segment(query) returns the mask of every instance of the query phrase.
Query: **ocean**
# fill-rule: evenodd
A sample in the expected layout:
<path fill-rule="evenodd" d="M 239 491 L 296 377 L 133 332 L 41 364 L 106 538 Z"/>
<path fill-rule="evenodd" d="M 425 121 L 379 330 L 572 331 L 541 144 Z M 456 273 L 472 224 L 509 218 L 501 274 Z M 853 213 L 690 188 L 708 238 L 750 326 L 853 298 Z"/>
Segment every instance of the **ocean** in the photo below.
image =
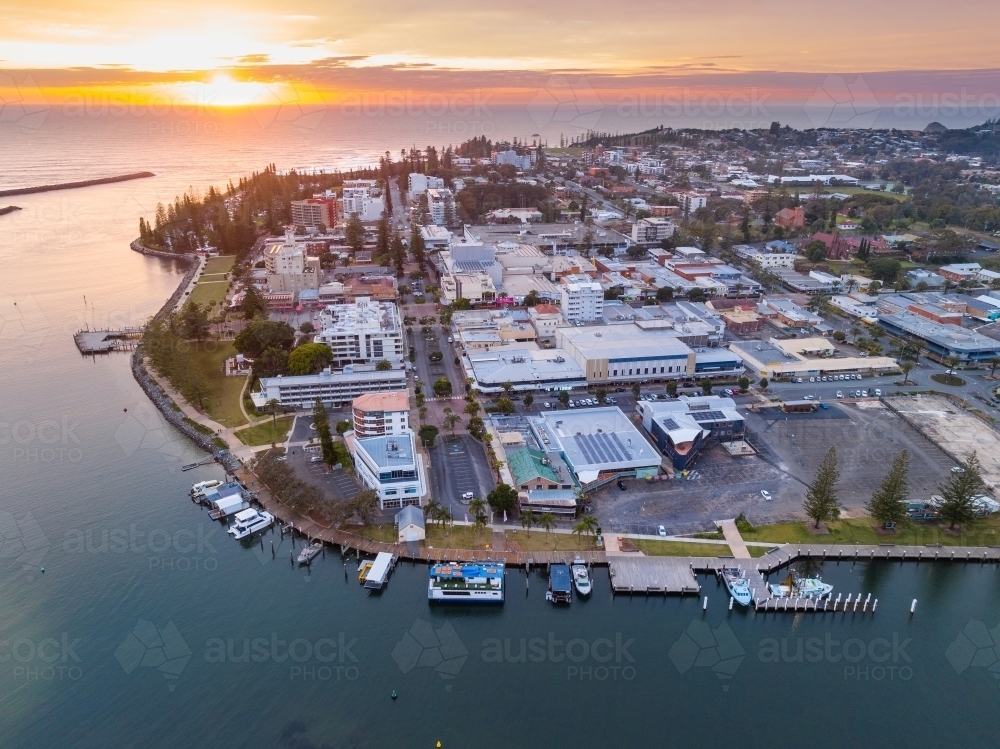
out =
<path fill-rule="evenodd" d="M 192 482 L 222 475 L 214 465 L 183 473 L 179 467 L 203 456 L 160 418 L 131 377 L 126 355 L 81 358 L 71 338 L 78 328 L 140 324 L 159 308 L 180 281 L 183 268 L 129 251 L 139 217 L 190 186 L 202 190 L 275 162 L 279 169 L 349 167 L 428 139 L 412 123 L 386 119 L 343 133 L 332 119 L 314 127 L 236 117 L 203 120 L 199 134 L 138 117 L 52 118 L 35 130 L 5 127 L 0 134 L 0 189 L 150 170 L 151 179 L 8 199 L 24 209 L 0 220 L 0 747 L 420 747 L 605 746 L 611 744 L 839 747 L 856 742 L 912 746 L 994 744 L 1000 682 L 1000 569 L 973 563 L 827 563 L 821 573 L 839 592 L 871 594 L 880 600 L 876 614 L 764 614 L 727 609 L 727 594 L 712 578 L 702 579 L 708 609 L 695 597 L 611 596 L 606 570 L 597 569 L 593 598 L 557 609 L 544 601 L 545 573 L 510 570 L 503 607 L 473 609 L 433 607 L 426 600 L 426 567 L 402 563 L 381 594 L 369 594 L 356 583 L 356 562 L 329 551 L 307 571 L 288 564 L 289 541 L 268 533 L 258 545 L 235 543 L 186 496 Z"/>

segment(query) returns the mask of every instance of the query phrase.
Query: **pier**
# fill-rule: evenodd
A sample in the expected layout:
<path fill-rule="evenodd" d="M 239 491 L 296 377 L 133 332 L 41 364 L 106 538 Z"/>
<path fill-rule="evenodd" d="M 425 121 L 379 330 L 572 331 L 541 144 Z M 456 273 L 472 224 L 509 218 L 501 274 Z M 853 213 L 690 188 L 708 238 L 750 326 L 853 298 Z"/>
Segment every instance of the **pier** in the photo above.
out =
<path fill-rule="evenodd" d="M 106 354 L 116 351 L 132 351 L 138 346 L 143 334 L 143 328 L 123 328 L 119 329 L 97 331 L 81 330 L 74 334 L 74 340 L 81 354 L 85 355 Z"/>

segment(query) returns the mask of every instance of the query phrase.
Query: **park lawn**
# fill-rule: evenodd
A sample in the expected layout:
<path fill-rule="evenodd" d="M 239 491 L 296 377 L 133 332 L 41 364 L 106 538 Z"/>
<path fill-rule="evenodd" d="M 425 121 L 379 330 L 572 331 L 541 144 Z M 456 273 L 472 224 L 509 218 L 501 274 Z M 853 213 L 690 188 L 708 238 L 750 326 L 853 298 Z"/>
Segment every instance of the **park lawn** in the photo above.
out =
<path fill-rule="evenodd" d="M 235 432 L 235 436 L 245 444 L 251 446 L 271 444 L 283 442 L 290 430 L 294 419 L 294 416 L 283 416 L 274 420 L 267 418 L 250 427 Z"/>
<path fill-rule="evenodd" d="M 505 536 L 507 543 L 516 542 L 521 551 L 574 551 L 597 550 L 592 537 L 588 537 L 584 534 L 578 539 L 575 534 L 557 533 L 548 533 L 541 529 L 535 529 L 529 533 L 524 530 L 514 530 L 506 531 Z"/>
<path fill-rule="evenodd" d="M 229 288 L 229 282 L 224 280 L 214 281 L 199 280 L 193 289 L 187 300 L 198 304 L 204 307 L 213 301 L 219 306 L 225 301 L 226 295 Z"/>
<path fill-rule="evenodd" d="M 228 273 L 232 268 L 236 259 L 234 255 L 226 255 L 224 256 L 212 257 L 207 260 L 204 270 L 204 274 Z"/>
<path fill-rule="evenodd" d="M 240 408 L 240 398 L 246 377 L 226 377 L 224 373 L 224 360 L 235 355 L 233 343 L 213 340 L 194 348 L 191 353 L 192 360 L 204 377 L 210 394 L 205 403 L 207 414 L 214 420 L 227 427 L 236 427 L 245 424 L 246 420 Z"/>
<path fill-rule="evenodd" d="M 439 549 L 488 549 L 492 539 L 491 532 L 488 528 L 479 529 L 478 536 L 472 526 L 453 526 L 447 525 L 443 527 L 436 523 L 429 523 L 426 528 L 426 538 L 424 542 L 424 547 Z M 370 539 L 385 543 L 398 543 L 394 524 L 383 524 L 374 526 L 356 527 L 348 527 L 344 529 Z"/>
<path fill-rule="evenodd" d="M 890 544 L 920 546 L 939 543 L 948 546 L 983 546 L 1000 544 L 1000 519 L 992 518 L 980 521 L 966 531 L 952 535 L 934 523 L 921 523 L 905 522 L 897 527 L 895 534 L 882 535 L 875 532 L 875 522 L 870 518 L 856 518 L 834 521 L 827 524 L 831 532 L 827 535 L 816 535 L 811 533 L 804 522 L 795 522 L 758 526 L 753 532 L 741 534 L 745 541 L 765 541 L 778 543 L 831 545 L 840 544 L 852 544 L 867 545 Z"/>
<path fill-rule="evenodd" d="M 831 192 L 837 192 L 850 195 L 854 195 L 864 193 L 890 197 L 899 202 L 905 201 L 908 197 L 907 195 L 900 195 L 885 191 L 867 190 L 861 187 L 852 187 L 837 185 L 830 188 Z"/>
<path fill-rule="evenodd" d="M 763 556 L 770 551 L 774 547 L 770 547 L 748 546 L 748 550 L 752 558 L 758 558 Z"/>
<path fill-rule="evenodd" d="M 647 556 L 669 556 L 704 557 L 733 556 L 729 544 L 715 544 L 693 543 L 673 541 L 664 541 L 641 539 L 632 539 L 633 543 Z"/>

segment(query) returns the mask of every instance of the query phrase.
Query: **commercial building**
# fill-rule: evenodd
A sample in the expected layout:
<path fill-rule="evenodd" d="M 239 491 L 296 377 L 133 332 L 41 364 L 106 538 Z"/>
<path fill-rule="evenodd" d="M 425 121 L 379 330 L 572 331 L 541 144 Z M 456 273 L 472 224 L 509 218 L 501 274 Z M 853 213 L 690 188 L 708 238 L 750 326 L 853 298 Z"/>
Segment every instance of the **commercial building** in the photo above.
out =
<path fill-rule="evenodd" d="M 445 227 L 433 225 L 419 227 L 420 234 L 428 250 L 437 249 L 447 249 L 452 241 L 452 236 L 450 231 Z"/>
<path fill-rule="evenodd" d="M 568 323 L 589 322 L 601 319 L 604 305 L 604 291 L 601 284 L 583 276 L 568 276 L 563 279 L 561 293 L 561 309 L 563 317 Z"/>
<path fill-rule="evenodd" d="M 877 375 L 898 372 L 898 363 L 890 357 L 844 357 L 834 356 L 835 348 L 826 338 L 815 338 L 780 340 L 772 338 L 768 341 L 733 342 L 729 344 L 729 349 L 737 354 L 745 363 L 748 370 L 756 377 L 764 377 L 774 380 L 803 378 L 843 374 L 870 374 Z"/>
<path fill-rule="evenodd" d="M 415 172 L 411 172 L 408 176 L 408 190 L 412 201 L 413 197 L 425 192 L 429 189 L 443 189 L 445 185 L 444 179 Z"/>
<path fill-rule="evenodd" d="M 943 266 L 938 269 L 938 274 L 946 279 L 956 283 L 975 280 L 978 274 L 982 269 L 979 263 L 958 263 Z"/>
<path fill-rule="evenodd" d="M 376 302 L 367 297 L 360 297 L 352 304 L 329 305 L 322 310 L 319 321 L 320 333 L 314 337 L 314 341 L 329 346 L 333 353 L 333 365 L 376 363 L 385 360 L 396 365 L 402 362 L 404 354 L 403 334 L 396 305 L 391 302 Z"/>
<path fill-rule="evenodd" d="M 920 343 L 929 353 L 931 357 L 943 362 L 952 356 L 957 357 L 960 367 L 981 365 L 1000 355 L 1000 342 L 971 330 L 964 329 L 954 325 L 941 324 L 908 311 L 894 313 L 879 312 L 878 323 L 888 332 Z"/>
<path fill-rule="evenodd" d="M 527 310 L 538 337 L 543 338 L 554 337 L 558 328 L 564 323 L 564 320 L 560 308 L 550 304 L 537 304 Z"/>
<path fill-rule="evenodd" d="M 546 413 L 530 420 L 531 431 L 539 447 L 546 455 L 554 454 L 564 461 L 581 487 L 592 489 L 622 477 L 644 478 L 658 473 L 661 460 L 655 449 L 650 445 L 625 414 L 615 406 Z"/>
<path fill-rule="evenodd" d="M 409 393 L 405 390 L 368 393 L 354 399 L 352 403 L 352 420 L 356 437 L 366 437 L 400 434 L 409 428 Z"/>
<path fill-rule="evenodd" d="M 263 252 L 268 292 L 279 294 L 294 294 L 304 289 L 319 289 L 321 275 L 319 258 L 307 256 L 307 244 L 295 241 L 294 226 L 286 229 L 284 241 L 266 244 Z"/>
<path fill-rule="evenodd" d="M 309 228 L 316 228 L 320 227 L 331 228 L 337 224 L 337 201 L 336 196 L 331 194 L 330 196 L 321 195 L 308 199 L 291 201 L 291 213 L 292 223 L 296 226 L 301 226 Z"/>
<path fill-rule="evenodd" d="M 467 376 L 471 378 L 475 389 L 485 393 L 498 393 L 503 391 L 503 384 L 510 382 L 516 392 L 566 390 L 586 386 L 587 382 L 583 371 L 577 362 L 558 349 L 540 350 L 531 350 L 502 346 L 491 351 L 471 353 L 465 355 Z"/>
<path fill-rule="evenodd" d="M 763 269 L 774 269 L 781 268 L 790 269 L 794 268 L 795 255 L 783 252 L 774 252 L 748 245 L 736 245 L 733 249 L 737 256 Z"/>
<path fill-rule="evenodd" d="M 427 493 L 426 471 L 422 457 L 417 450 L 415 434 L 407 429 L 402 434 L 362 438 L 355 435 L 349 441 L 355 465 L 356 476 L 364 486 L 376 492 L 382 510 L 401 508 L 410 505 L 420 506 L 422 497 Z"/>
<path fill-rule="evenodd" d="M 261 391 L 251 392 L 251 399 L 257 409 L 264 409 L 269 401 L 277 400 L 283 408 L 311 409 L 317 398 L 326 406 L 340 406 L 352 403 L 355 398 L 368 393 L 380 391 L 397 391 L 407 388 L 407 378 L 404 370 L 377 371 L 373 365 L 349 365 L 340 371 L 327 370 L 315 375 L 291 376 L 280 376 L 260 379 Z"/>
<path fill-rule="evenodd" d="M 643 426 L 651 436 L 662 453 L 669 457 L 675 470 L 685 470 L 689 467 L 703 448 L 713 439 L 720 441 L 740 441 L 744 439 L 744 418 L 736 409 L 733 399 L 714 396 L 690 398 L 682 395 L 678 400 L 660 401 L 641 401 L 635 406 L 641 417 Z"/>

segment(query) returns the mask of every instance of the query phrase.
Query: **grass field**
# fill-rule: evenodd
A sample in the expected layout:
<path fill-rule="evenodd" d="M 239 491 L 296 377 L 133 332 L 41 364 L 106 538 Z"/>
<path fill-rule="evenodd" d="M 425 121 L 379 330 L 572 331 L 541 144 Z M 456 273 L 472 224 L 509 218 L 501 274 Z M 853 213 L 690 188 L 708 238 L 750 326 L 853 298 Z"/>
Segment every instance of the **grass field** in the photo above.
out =
<path fill-rule="evenodd" d="M 204 274 L 228 273 L 232 268 L 235 261 L 235 256 L 231 255 L 227 256 L 221 256 L 209 258 L 205 264 Z"/>
<path fill-rule="evenodd" d="M 861 187 L 851 187 L 839 185 L 828 188 L 828 192 L 837 192 L 850 195 L 854 195 L 862 193 L 879 195 L 892 198 L 898 202 L 902 202 L 907 199 L 908 195 L 899 195 L 894 193 L 879 191 L 867 190 Z"/>
<path fill-rule="evenodd" d="M 515 530 L 507 531 L 505 535 L 508 544 L 516 542 L 521 551 L 562 551 L 595 550 L 594 539 L 585 535 L 578 539 L 576 535 L 561 533 L 547 533 L 541 529 L 535 529 L 529 533 L 524 530 Z"/>
<path fill-rule="evenodd" d="M 745 541 L 763 541 L 779 543 L 824 544 L 849 544 L 872 545 L 888 543 L 919 546 L 940 543 L 947 546 L 983 546 L 1000 544 L 1000 520 L 993 518 L 982 521 L 966 531 L 954 534 L 949 533 L 936 524 L 908 523 L 898 526 L 895 533 L 883 535 L 876 532 L 872 518 L 856 518 L 837 521 L 826 524 L 831 532 L 827 535 L 818 535 L 811 533 L 804 522 L 783 523 L 757 527 L 754 532 L 741 534 Z"/>
<path fill-rule="evenodd" d="M 225 377 L 223 369 L 224 360 L 235 355 L 232 342 L 209 341 L 192 352 L 192 358 L 206 380 L 210 394 L 206 402 L 206 411 L 212 419 L 228 427 L 239 426 L 247 422 L 240 408 L 240 396 L 244 383 L 244 377 Z"/>
<path fill-rule="evenodd" d="M 439 549 L 451 548 L 456 549 L 483 549 L 488 548 L 491 541 L 491 532 L 487 529 L 481 529 L 477 535 L 474 528 L 470 526 L 448 526 L 442 527 L 435 523 L 427 525 L 424 546 Z M 387 543 L 397 543 L 396 532 L 393 525 L 384 525 L 360 527 L 355 526 L 344 529 L 370 539 Z"/>
<path fill-rule="evenodd" d="M 732 556 L 732 552 L 727 544 L 713 544 L 691 543 L 672 541 L 662 541 L 639 539 L 633 539 L 633 543 L 647 556 L 676 556 L 699 557 Z"/>
<path fill-rule="evenodd" d="M 203 306 L 205 306 L 214 301 L 217 306 L 224 302 L 229 286 L 229 282 L 224 280 L 199 280 L 187 300 Z"/>
<path fill-rule="evenodd" d="M 252 446 L 272 444 L 283 442 L 291 428 L 294 418 L 293 416 L 283 416 L 273 421 L 269 417 L 251 427 L 237 431 L 234 435 L 245 444 Z"/>

